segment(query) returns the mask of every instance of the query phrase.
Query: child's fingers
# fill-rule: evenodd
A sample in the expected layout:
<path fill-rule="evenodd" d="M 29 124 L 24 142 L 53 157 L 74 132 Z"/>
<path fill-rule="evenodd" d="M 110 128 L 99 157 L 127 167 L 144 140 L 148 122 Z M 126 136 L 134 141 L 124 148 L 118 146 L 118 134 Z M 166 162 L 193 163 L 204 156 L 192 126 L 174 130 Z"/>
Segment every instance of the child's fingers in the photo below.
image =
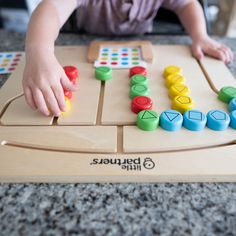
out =
<path fill-rule="evenodd" d="M 234 59 L 234 54 L 230 48 L 228 48 L 230 54 L 231 60 L 232 63 Z"/>
<path fill-rule="evenodd" d="M 35 110 L 36 108 L 37 110 L 37 108 L 34 101 L 31 90 L 29 87 L 25 87 L 24 90 L 25 99 L 27 103 L 31 108 Z"/>
<path fill-rule="evenodd" d="M 234 58 L 232 51 L 227 47 L 223 45 L 221 48 L 221 49 L 225 54 L 227 58 L 227 63 L 231 63 L 233 60 L 233 56 Z"/>
<path fill-rule="evenodd" d="M 193 45 L 192 48 L 192 50 L 194 57 L 198 59 L 199 60 L 201 60 L 202 59 L 204 55 L 201 47 L 197 45 Z"/>
<path fill-rule="evenodd" d="M 224 52 L 218 48 L 210 47 L 208 48 L 207 48 L 204 52 L 208 55 L 220 60 L 222 60 L 225 64 L 227 60 L 227 58 Z"/>
<path fill-rule="evenodd" d="M 76 91 L 77 89 L 76 85 L 73 84 L 66 76 L 66 75 L 62 77 L 61 80 L 62 87 L 66 90 L 72 91 Z"/>
<path fill-rule="evenodd" d="M 44 90 L 42 90 L 43 94 L 48 106 L 49 106 L 50 109 L 53 114 L 58 117 L 60 116 L 61 110 L 59 108 L 57 101 L 53 92 L 51 88 L 47 88 Z"/>
<path fill-rule="evenodd" d="M 63 88 L 59 85 L 60 86 L 53 86 L 52 89 L 55 96 L 58 104 L 61 111 L 65 111 L 66 109 L 65 101 L 64 96 Z"/>
<path fill-rule="evenodd" d="M 50 113 L 46 104 L 44 97 L 42 93 L 39 89 L 35 89 L 32 94 L 33 94 L 33 96 L 36 106 L 40 112 L 47 116 L 51 115 L 50 114 Z"/>
<path fill-rule="evenodd" d="M 219 47 L 215 48 L 215 50 L 220 51 L 223 55 L 224 53 L 224 57 L 223 61 L 227 64 L 228 64 L 230 59 L 229 56 L 228 52 L 226 51 L 226 47 L 225 49 L 221 44 Z"/>
<path fill-rule="evenodd" d="M 229 62 L 233 62 L 234 58 L 234 55 L 231 49 L 228 48 L 230 55 L 230 56 L 231 61 Z"/>

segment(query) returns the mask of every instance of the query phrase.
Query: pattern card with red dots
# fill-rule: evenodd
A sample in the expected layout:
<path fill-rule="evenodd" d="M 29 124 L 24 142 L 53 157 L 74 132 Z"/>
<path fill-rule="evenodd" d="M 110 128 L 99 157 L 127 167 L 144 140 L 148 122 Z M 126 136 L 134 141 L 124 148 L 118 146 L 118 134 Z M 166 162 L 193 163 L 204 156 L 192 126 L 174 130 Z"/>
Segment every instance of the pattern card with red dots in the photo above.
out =
<path fill-rule="evenodd" d="M 21 59 L 24 54 L 23 52 L 0 52 L 0 74 L 11 73 L 16 67 L 19 63 Z"/>
<path fill-rule="evenodd" d="M 111 46 L 113 47 L 106 46 L 108 47 L 102 47 L 100 48 L 98 60 L 96 60 L 94 65 L 95 67 L 104 66 L 108 66 L 114 69 L 123 69 L 130 68 L 136 66 L 140 66 L 147 67 L 147 66 L 146 62 L 142 60 L 141 49 L 138 47 L 122 47 L 116 46 L 118 47 Z"/>

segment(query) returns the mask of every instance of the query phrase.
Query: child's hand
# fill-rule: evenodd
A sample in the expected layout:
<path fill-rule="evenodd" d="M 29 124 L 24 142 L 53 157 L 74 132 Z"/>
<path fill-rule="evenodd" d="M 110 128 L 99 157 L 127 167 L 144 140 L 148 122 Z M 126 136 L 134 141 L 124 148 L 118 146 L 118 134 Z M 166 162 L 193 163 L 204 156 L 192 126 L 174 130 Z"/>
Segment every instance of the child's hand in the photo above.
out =
<path fill-rule="evenodd" d="M 37 109 L 45 115 L 47 116 L 50 115 L 50 111 L 56 116 L 60 115 L 61 111 L 65 111 L 66 107 L 65 104 L 63 87 L 66 90 L 76 90 L 76 86 L 72 84 L 66 75 L 62 67 L 59 63 L 55 57 L 53 53 L 47 53 L 46 55 L 44 50 L 44 56 L 39 53 L 35 54 L 30 52 L 26 57 L 26 64 L 23 77 L 23 88 L 25 96 L 26 101 L 32 109 Z"/>
<path fill-rule="evenodd" d="M 180 19 L 186 30 L 191 37 L 193 42 L 192 45 L 192 50 L 193 54 L 196 58 L 200 60 L 203 58 L 204 54 L 221 60 L 227 64 L 233 61 L 233 54 L 231 50 L 226 46 L 217 42 L 209 37 L 207 34 L 206 25 L 204 16 L 202 8 L 198 1 L 194 0 L 190 0 L 176 11 L 176 13 Z"/>
<path fill-rule="evenodd" d="M 193 55 L 199 60 L 200 60 L 203 58 L 204 54 L 221 60 L 225 63 L 228 64 L 232 62 L 234 57 L 233 53 L 231 50 L 231 49 L 224 45 L 219 43 L 207 36 L 204 37 L 196 39 L 193 39 L 192 48 Z"/>

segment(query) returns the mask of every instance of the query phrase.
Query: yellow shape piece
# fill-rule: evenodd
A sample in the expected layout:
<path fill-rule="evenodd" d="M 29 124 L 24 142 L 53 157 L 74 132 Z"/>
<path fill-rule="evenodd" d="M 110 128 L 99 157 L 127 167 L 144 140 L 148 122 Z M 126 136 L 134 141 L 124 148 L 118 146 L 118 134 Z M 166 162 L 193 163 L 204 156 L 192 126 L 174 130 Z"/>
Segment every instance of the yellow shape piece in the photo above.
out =
<path fill-rule="evenodd" d="M 173 98 L 177 96 L 189 96 L 190 94 L 190 90 L 186 85 L 179 83 L 175 83 L 177 84 L 172 85 L 169 90 L 169 94 L 170 98 Z"/>
<path fill-rule="evenodd" d="M 182 68 L 176 66 L 170 65 L 172 66 L 169 66 L 164 69 L 163 76 L 165 78 L 167 78 L 169 75 L 174 74 L 182 75 Z"/>
<path fill-rule="evenodd" d="M 70 100 L 66 97 L 65 96 L 66 110 L 66 111 L 61 113 L 62 116 L 63 114 L 63 116 L 70 111 L 71 107 L 71 105 Z"/>
<path fill-rule="evenodd" d="M 181 75 L 177 74 L 171 74 L 173 75 L 169 75 L 166 79 L 166 87 L 169 88 L 173 85 L 176 84 L 183 84 L 183 86 L 185 82 L 185 78 Z"/>
<path fill-rule="evenodd" d="M 10 59 L 4 59 L 3 62 L 5 63 L 10 61 Z"/>
<path fill-rule="evenodd" d="M 172 104 L 172 109 L 176 110 L 183 114 L 185 111 L 193 109 L 195 105 L 191 97 L 187 96 L 177 96 L 173 99 Z"/>

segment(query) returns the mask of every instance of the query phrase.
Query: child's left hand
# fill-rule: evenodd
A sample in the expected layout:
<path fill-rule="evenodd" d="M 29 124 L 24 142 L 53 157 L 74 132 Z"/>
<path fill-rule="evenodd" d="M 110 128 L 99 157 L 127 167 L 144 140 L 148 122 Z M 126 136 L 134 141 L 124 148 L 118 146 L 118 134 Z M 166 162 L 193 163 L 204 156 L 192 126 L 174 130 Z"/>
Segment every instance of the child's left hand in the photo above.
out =
<path fill-rule="evenodd" d="M 210 56 L 223 61 L 226 64 L 228 64 L 232 62 L 234 58 L 233 52 L 232 52 L 230 48 L 224 45 L 219 43 L 212 39 L 208 36 L 205 36 L 205 37 L 194 39 L 192 45 L 192 50 L 194 57 L 195 57 L 199 60 L 200 60 L 206 55 Z"/>

